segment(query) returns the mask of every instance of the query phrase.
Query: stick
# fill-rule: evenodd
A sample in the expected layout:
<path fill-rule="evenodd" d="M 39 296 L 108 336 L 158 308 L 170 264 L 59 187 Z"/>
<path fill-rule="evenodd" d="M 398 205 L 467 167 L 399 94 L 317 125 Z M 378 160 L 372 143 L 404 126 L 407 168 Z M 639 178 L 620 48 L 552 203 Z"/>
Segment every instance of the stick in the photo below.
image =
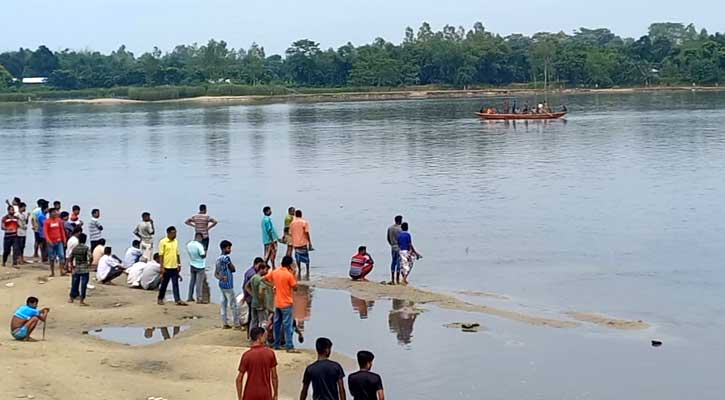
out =
<path fill-rule="evenodd" d="M 46 321 L 43 321 L 42 339 L 42 341 L 45 341 L 46 327 Z"/>

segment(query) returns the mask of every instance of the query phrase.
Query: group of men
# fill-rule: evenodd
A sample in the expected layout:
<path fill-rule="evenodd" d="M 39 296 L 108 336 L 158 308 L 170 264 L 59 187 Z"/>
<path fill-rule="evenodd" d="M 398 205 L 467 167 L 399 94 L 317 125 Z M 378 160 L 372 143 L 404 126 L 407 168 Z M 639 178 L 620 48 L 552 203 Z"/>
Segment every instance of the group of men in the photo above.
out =
<path fill-rule="evenodd" d="M 239 365 L 236 381 L 237 395 L 239 400 L 270 400 L 278 398 L 278 376 L 276 368 L 277 362 L 275 353 L 266 346 L 266 331 L 259 327 L 251 328 L 250 333 L 253 344 L 249 350 L 242 355 Z M 308 398 L 310 388 L 312 388 L 313 400 L 346 400 L 346 392 L 344 380 L 345 374 L 341 365 L 330 359 L 333 343 L 329 338 L 320 337 L 316 341 L 317 360 L 306 367 L 303 376 L 303 385 L 299 396 L 300 400 L 304 400 Z M 382 378 L 377 374 L 371 371 L 373 365 L 374 355 L 371 351 L 362 350 L 357 353 L 357 358 L 359 370 L 348 377 L 348 384 L 350 392 L 354 400 L 384 400 L 384 392 Z"/>

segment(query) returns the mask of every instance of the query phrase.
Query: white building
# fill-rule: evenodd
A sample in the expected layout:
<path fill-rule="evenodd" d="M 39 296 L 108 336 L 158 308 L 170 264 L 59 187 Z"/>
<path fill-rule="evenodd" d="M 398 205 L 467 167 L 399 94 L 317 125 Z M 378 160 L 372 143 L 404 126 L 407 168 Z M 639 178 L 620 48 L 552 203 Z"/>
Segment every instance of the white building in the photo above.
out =
<path fill-rule="evenodd" d="M 48 78 L 46 77 L 31 77 L 27 78 L 22 78 L 22 83 L 25 84 L 43 84 L 47 83 Z"/>

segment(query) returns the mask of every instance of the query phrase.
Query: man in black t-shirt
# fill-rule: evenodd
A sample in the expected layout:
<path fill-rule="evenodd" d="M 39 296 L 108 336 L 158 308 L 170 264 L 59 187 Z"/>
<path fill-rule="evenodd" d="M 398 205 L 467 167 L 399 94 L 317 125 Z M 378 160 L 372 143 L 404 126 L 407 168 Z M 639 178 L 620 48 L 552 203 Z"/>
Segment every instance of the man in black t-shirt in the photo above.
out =
<path fill-rule="evenodd" d="M 371 352 L 363 350 L 357 353 L 357 359 L 360 370 L 352 374 L 348 377 L 348 385 L 351 393 L 354 400 L 384 400 L 384 391 L 381 377 L 377 374 L 370 372 L 373 362 L 374 356 Z"/>
<path fill-rule="evenodd" d="M 329 360 L 331 354 L 332 344 L 330 339 L 321 337 L 316 340 L 316 348 L 318 356 L 318 360 L 306 368 L 303 377 L 303 387 L 300 396 L 300 400 L 306 400 L 308 396 L 309 385 L 312 384 L 314 400 L 346 400 L 346 394 L 344 380 L 345 374 L 340 364 L 336 362 Z"/>

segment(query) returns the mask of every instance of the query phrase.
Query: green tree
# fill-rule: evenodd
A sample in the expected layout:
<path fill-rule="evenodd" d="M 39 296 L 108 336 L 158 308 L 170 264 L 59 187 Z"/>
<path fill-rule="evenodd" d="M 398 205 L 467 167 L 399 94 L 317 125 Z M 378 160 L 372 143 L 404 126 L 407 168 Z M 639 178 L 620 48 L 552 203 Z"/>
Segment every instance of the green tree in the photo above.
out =
<path fill-rule="evenodd" d="M 58 57 L 44 45 L 41 45 L 36 51 L 31 54 L 27 61 L 26 67 L 24 71 L 24 76 L 38 76 L 47 77 L 55 70 L 59 68 L 59 64 Z"/>
<path fill-rule="evenodd" d="M 13 83 L 13 76 L 7 70 L 4 66 L 0 65 L 0 89 L 4 89 L 10 87 Z"/>

